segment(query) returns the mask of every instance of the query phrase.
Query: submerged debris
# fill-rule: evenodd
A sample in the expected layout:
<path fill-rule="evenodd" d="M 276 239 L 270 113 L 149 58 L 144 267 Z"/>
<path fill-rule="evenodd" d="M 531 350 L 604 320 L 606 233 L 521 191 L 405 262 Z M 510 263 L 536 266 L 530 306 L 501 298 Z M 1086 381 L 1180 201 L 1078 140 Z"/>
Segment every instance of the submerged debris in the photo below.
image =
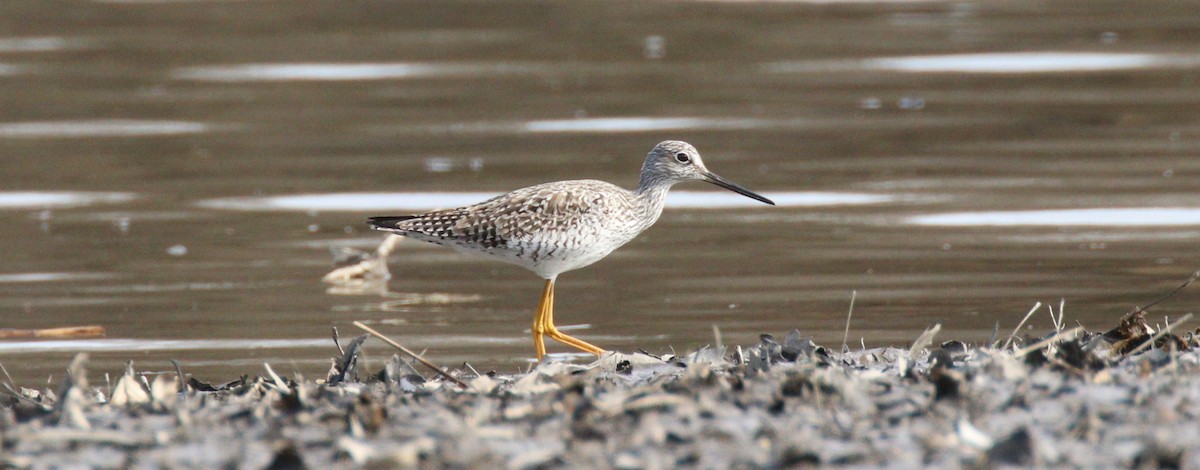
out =
<path fill-rule="evenodd" d="M 464 389 L 442 376 L 420 374 L 409 362 L 393 355 L 378 373 L 358 370 L 368 345 L 361 336 L 348 343 L 324 381 L 281 377 L 267 364 L 259 375 L 215 385 L 179 373 L 137 374 L 132 367 L 113 385 L 88 383 L 83 355 L 74 361 L 60 390 L 33 390 L 5 384 L 0 389 L 0 465 L 16 467 L 240 467 L 251 468 L 347 465 L 534 468 L 538 467 L 709 468 L 815 465 L 886 465 L 899 467 L 1028 466 L 1200 466 L 1200 374 L 1196 331 L 1134 352 L 1135 334 L 1144 344 L 1151 336 L 1142 318 L 1107 335 L 1068 330 L 995 348 L 935 341 L 935 326 L 910 347 L 836 351 L 818 346 L 794 330 L 782 343 L 765 334 L 755 346 L 704 348 L 682 356 L 609 353 L 590 364 L 544 362 L 525 374 L 510 376 L 451 371 L 469 386 Z"/>
<path fill-rule="evenodd" d="M 373 252 L 367 252 L 347 247 L 336 247 L 331 249 L 336 267 L 321 279 L 328 286 L 327 293 L 339 295 L 359 295 L 369 293 L 387 293 L 387 280 L 392 277 L 387 265 L 387 258 L 404 237 L 390 233 Z"/>
<path fill-rule="evenodd" d="M 89 325 L 85 326 L 78 326 L 38 329 L 22 329 L 0 328 L 0 340 L 31 339 L 75 339 L 103 337 L 106 333 L 104 327 L 95 325 Z"/>

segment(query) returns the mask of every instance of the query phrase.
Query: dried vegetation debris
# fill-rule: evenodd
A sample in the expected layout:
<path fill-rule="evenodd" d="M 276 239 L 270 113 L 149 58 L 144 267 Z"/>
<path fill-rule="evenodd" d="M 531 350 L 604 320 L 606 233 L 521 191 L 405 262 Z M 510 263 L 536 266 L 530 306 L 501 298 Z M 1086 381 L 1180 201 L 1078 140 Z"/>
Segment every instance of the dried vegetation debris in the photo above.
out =
<path fill-rule="evenodd" d="M 422 467 L 575 467 L 672 468 L 775 467 L 809 464 L 840 464 L 954 467 L 988 465 L 1106 467 L 1118 466 L 1200 467 L 1200 351 L 1195 330 L 1180 337 L 1153 331 L 1140 316 L 1107 333 L 1056 331 L 1050 336 L 975 347 L 954 340 L 934 345 L 932 329 L 909 349 L 883 348 L 837 351 L 815 345 L 795 331 L 780 342 L 767 335 L 751 347 L 708 347 L 682 357 L 611 353 L 590 364 L 546 362 L 521 375 L 455 373 L 469 386 L 465 390 L 445 379 L 423 375 L 395 355 L 377 372 L 359 370 L 363 340 L 350 341 L 324 381 L 281 377 L 267 365 L 261 375 L 214 385 L 178 374 L 141 375 L 130 369 L 114 384 L 102 386 L 88 382 L 84 356 L 74 361 L 60 390 L 7 389 L 0 397 L 0 464 L 24 469 L 77 465 L 132 468 L 195 467 L 283 468 L 374 465 Z"/>

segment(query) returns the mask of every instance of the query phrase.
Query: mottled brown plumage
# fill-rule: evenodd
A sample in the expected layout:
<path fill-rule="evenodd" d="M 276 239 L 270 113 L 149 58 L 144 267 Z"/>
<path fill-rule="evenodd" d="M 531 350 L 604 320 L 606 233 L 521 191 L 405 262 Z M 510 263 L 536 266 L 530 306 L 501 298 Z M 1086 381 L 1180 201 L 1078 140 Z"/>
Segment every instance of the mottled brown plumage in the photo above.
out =
<path fill-rule="evenodd" d="M 415 239 L 448 246 L 466 252 L 487 254 L 527 268 L 548 279 L 560 273 L 591 264 L 630 240 L 653 223 L 661 212 L 662 200 L 648 200 L 634 193 L 601 181 L 580 180 L 548 183 L 520 189 L 471 206 L 430 212 L 413 216 L 371 218 L 371 225 L 381 230 L 393 231 Z"/>
<path fill-rule="evenodd" d="M 707 170 L 694 147 L 682 141 L 665 141 L 654 147 L 644 162 L 638 187 L 634 192 L 602 181 L 582 180 L 552 182 L 519 189 L 474 205 L 407 216 L 374 217 L 368 222 L 375 229 L 397 233 L 407 237 L 447 246 L 463 252 L 481 254 L 525 267 L 548 281 L 534 326 L 535 344 L 540 359 L 544 353 L 541 338 L 543 334 L 586 351 L 600 353 L 599 348 L 558 332 L 553 326 L 552 317 L 553 284 L 558 274 L 592 264 L 631 240 L 654 223 L 660 216 L 669 187 L 677 183 L 690 180 L 704 180 L 772 205 L 771 201 L 725 180 Z"/>

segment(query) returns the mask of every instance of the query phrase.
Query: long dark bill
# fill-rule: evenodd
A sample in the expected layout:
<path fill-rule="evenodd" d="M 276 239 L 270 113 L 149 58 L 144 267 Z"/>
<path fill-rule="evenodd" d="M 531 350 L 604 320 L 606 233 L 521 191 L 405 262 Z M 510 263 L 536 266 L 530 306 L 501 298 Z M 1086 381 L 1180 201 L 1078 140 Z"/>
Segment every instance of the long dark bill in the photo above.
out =
<path fill-rule="evenodd" d="M 704 175 L 705 181 L 748 197 L 770 205 L 775 205 L 774 202 L 767 198 L 751 191 L 741 186 L 727 180 L 711 172 L 706 172 Z"/>

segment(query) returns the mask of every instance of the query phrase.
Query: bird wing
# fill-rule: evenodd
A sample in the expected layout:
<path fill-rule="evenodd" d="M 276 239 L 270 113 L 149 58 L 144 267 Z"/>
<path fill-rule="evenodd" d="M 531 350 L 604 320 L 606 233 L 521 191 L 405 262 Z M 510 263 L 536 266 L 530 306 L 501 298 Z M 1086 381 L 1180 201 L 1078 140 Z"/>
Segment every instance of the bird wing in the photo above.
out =
<path fill-rule="evenodd" d="M 409 216 L 370 218 L 370 224 L 376 229 L 395 232 L 434 243 L 451 241 L 485 248 L 504 246 L 511 242 L 529 238 L 533 235 L 565 230 L 578 220 L 584 218 L 605 200 L 594 191 L 580 190 L 580 183 L 561 182 L 528 187 L 470 206 L 431 212 Z"/>

